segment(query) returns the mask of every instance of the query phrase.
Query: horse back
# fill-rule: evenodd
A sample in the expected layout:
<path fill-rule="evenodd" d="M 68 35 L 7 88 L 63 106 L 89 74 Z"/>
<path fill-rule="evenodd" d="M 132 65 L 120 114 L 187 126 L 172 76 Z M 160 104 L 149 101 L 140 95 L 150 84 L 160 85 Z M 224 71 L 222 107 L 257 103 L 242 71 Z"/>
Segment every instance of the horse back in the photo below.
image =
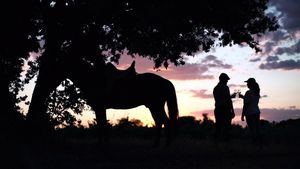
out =
<path fill-rule="evenodd" d="M 153 104 L 153 102 L 162 102 L 166 99 L 166 95 L 170 88 L 174 88 L 173 87 L 172 83 L 168 80 L 158 75 L 151 73 L 141 73 L 143 74 L 138 74 L 133 78 L 127 78 L 118 80 L 112 88 L 111 92 L 107 97 L 106 101 L 109 108 L 132 108 L 136 106 Z"/>

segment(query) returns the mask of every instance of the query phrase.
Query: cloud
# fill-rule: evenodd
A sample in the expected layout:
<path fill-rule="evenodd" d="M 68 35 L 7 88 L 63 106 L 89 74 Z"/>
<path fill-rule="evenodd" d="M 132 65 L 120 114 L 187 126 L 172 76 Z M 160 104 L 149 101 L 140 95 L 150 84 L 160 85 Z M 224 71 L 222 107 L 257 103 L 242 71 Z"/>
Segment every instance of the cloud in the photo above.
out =
<path fill-rule="evenodd" d="M 216 56 L 212 55 L 208 55 L 202 59 L 200 63 L 187 63 L 183 66 L 173 67 L 171 65 L 169 71 L 162 71 L 157 73 L 161 75 L 165 76 L 171 79 L 182 80 L 192 80 L 199 79 L 197 80 L 208 79 L 214 79 L 213 75 L 206 74 L 208 73 L 210 69 L 215 68 L 228 69 L 232 68 L 232 65 L 224 63 L 223 61 L 218 59 Z"/>
<path fill-rule="evenodd" d="M 299 53 L 300 53 L 300 39 L 297 43 L 289 47 L 283 47 L 277 48 L 276 53 L 276 54 L 280 55 L 284 54 L 293 55 Z"/>
<path fill-rule="evenodd" d="M 262 52 L 259 54 L 262 56 L 276 55 L 280 55 L 285 53 L 290 55 L 293 54 L 299 54 L 300 52 L 299 42 L 300 34 L 300 17 L 299 19 L 300 13 L 300 0 L 270 0 L 269 3 L 268 15 L 275 16 L 277 17 L 279 22 L 280 26 L 278 30 L 274 32 L 267 32 L 264 36 L 256 38 L 263 43 L 259 46 L 262 48 Z M 292 47 L 283 46 L 285 44 L 292 44 Z"/>
<path fill-rule="evenodd" d="M 215 77 L 212 75 L 205 74 L 207 73 L 209 69 L 208 66 L 200 64 L 191 64 L 187 63 L 186 65 L 175 67 L 176 66 L 171 66 L 166 70 L 162 70 L 156 73 L 169 79 L 180 80 L 192 80 L 199 79 L 197 80 L 206 79 L 212 79 Z"/>
<path fill-rule="evenodd" d="M 261 57 L 262 56 L 266 56 L 279 54 L 280 55 L 277 51 L 281 49 L 279 48 L 287 48 L 282 46 L 284 45 L 282 44 L 290 44 L 294 45 L 297 43 L 295 43 L 299 38 L 295 36 L 290 34 L 282 28 L 274 32 L 268 32 L 263 36 L 256 39 L 261 42 L 260 47 L 262 50 L 263 51 L 259 53 Z M 283 53 L 282 51 L 281 55 Z M 300 29 L 299 32 L 300 34 Z M 292 33 L 295 34 L 297 33 Z"/>
<path fill-rule="evenodd" d="M 260 64 L 259 68 L 262 69 L 270 70 L 275 69 L 292 70 L 296 69 L 300 69 L 300 60 L 288 59 L 290 60 L 275 61 L 271 61 L 264 63 Z"/>
<path fill-rule="evenodd" d="M 191 90 L 189 91 L 193 93 L 192 97 L 196 97 L 199 98 L 208 99 L 213 98 L 213 94 L 211 93 L 207 93 L 207 90 L 203 89 L 201 90 Z"/>
<path fill-rule="evenodd" d="M 299 0 L 270 0 L 270 4 L 271 6 L 275 6 L 278 11 L 282 13 L 281 14 L 280 16 L 282 20 L 282 23 L 284 27 L 284 29 L 288 30 L 290 32 L 298 31 L 300 27 L 299 17 L 300 15 L 300 5 Z"/>
<path fill-rule="evenodd" d="M 261 109 L 261 116 L 265 119 L 271 121 L 280 121 L 290 119 L 300 118 L 300 109 L 294 109 L 296 108 L 290 109 L 281 109 L 263 108 L 265 109 Z"/>
<path fill-rule="evenodd" d="M 184 65 L 179 66 L 169 65 L 168 69 L 162 68 L 159 69 L 161 70 L 154 69 L 154 64 L 151 60 L 137 56 L 137 57 L 133 58 L 127 55 L 122 55 L 119 61 L 120 65 L 117 65 L 118 68 L 123 69 L 129 66 L 134 59 L 136 62 L 136 70 L 138 73 L 151 72 L 159 75 L 164 77 L 168 79 L 179 80 L 193 80 L 214 79 L 214 76 L 209 74 L 208 73 L 211 68 L 217 68 L 228 69 L 232 68 L 232 65 L 224 63 L 223 61 L 219 60 L 216 56 L 210 55 L 206 56 L 200 63 L 187 63 Z"/>
<path fill-rule="evenodd" d="M 274 46 L 275 46 L 278 44 L 274 42 L 274 41 L 278 42 L 279 40 L 283 40 L 281 39 L 275 40 L 273 36 L 272 39 L 273 37 L 273 41 L 270 42 L 270 41 L 265 43 L 263 46 L 263 52 L 262 50 L 263 54 L 262 52 L 263 55 L 267 55 L 273 52 L 274 50 Z M 279 32 L 278 30 L 277 32 Z"/>
<path fill-rule="evenodd" d="M 251 62 L 257 62 L 261 61 L 261 58 L 254 58 L 252 59 L 248 60 Z"/>
<path fill-rule="evenodd" d="M 300 109 L 296 109 L 295 106 L 291 106 L 292 108 L 285 109 L 281 108 L 282 109 L 272 108 L 261 108 L 261 119 L 263 119 L 267 120 L 271 122 L 273 121 L 278 122 L 285 120 L 292 119 L 300 118 Z M 198 118 L 203 116 L 202 115 L 202 114 L 206 113 L 211 117 L 212 117 L 214 121 L 214 110 L 212 109 L 207 109 L 209 110 L 204 110 L 191 113 L 191 115 L 192 115 Z M 242 110 L 241 108 L 236 108 L 235 111 L 236 116 L 234 120 L 234 121 L 238 121 L 236 122 L 241 123 L 240 119 L 237 118 L 240 118 Z"/>
<path fill-rule="evenodd" d="M 269 36 L 272 37 L 273 42 L 267 42 L 269 46 L 269 48 L 276 44 L 275 42 L 283 41 L 284 40 L 288 40 L 292 38 L 287 32 L 282 30 L 282 29 L 277 30 L 279 31 L 271 32 L 270 31 Z"/>
<path fill-rule="evenodd" d="M 279 60 L 279 57 L 277 56 L 268 56 L 266 59 L 267 62 L 274 62 Z"/>
<path fill-rule="evenodd" d="M 216 56 L 212 55 L 209 55 L 205 57 L 201 62 L 202 64 L 207 66 L 208 67 L 221 68 L 228 69 L 232 68 L 232 65 L 223 63 L 223 61 L 219 60 Z"/>
<path fill-rule="evenodd" d="M 300 69 L 300 60 L 289 59 L 287 60 L 279 60 L 281 59 L 277 56 L 269 56 L 264 60 L 267 62 L 260 64 L 259 68 L 262 69 L 270 70 L 275 69 L 289 70 Z"/>

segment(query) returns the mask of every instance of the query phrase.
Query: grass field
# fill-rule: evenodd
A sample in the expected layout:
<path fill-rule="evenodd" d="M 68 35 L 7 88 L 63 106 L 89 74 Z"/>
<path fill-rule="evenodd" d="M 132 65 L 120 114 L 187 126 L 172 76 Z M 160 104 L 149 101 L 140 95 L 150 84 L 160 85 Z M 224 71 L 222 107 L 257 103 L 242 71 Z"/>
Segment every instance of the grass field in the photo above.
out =
<path fill-rule="evenodd" d="M 264 145 L 263 149 L 259 149 L 250 144 L 247 140 L 239 139 L 235 139 L 228 143 L 215 144 L 209 139 L 199 139 L 188 137 L 179 137 L 172 145 L 167 147 L 163 144 L 157 147 L 153 147 L 153 139 L 138 137 L 113 136 L 108 144 L 98 144 L 97 140 L 92 138 L 74 138 L 74 137 L 59 139 L 48 138 L 45 140 L 35 140 L 31 142 L 26 142 L 18 141 L 17 143 L 13 141 L 2 145 L 4 149 L 2 158 L 8 167 L 4 168 L 56 169 L 145 169 L 197 169 L 201 168 L 206 169 L 254 169 L 258 168 L 265 169 L 297 169 L 300 165 L 300 143 L 285 144 L 281 143 L 270 142 Z"/>

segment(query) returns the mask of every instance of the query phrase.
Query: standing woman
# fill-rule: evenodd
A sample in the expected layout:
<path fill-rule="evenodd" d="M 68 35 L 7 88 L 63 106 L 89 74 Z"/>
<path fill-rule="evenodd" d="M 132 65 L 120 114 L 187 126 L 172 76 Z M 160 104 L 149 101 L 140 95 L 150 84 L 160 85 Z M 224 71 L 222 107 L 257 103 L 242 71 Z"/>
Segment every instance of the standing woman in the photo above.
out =
<path fill-rule="evenodd" d="M 260 113 L 261 113 L 258 105 L 260 97 L 260 88 L 258 84 L 254 78 L 249 78 L 246 82 L 249 89 L 245 94 L 244 96 L 240 94 L 240 97 L 244 99 L 244 101 L 242 115 L 241 119 L 243 122 L 246 116 L 246 119 L 247 125 L 250 130 L 252 138 L 253 143 L 261 147 L 262 141 L 260 127 Z"/>

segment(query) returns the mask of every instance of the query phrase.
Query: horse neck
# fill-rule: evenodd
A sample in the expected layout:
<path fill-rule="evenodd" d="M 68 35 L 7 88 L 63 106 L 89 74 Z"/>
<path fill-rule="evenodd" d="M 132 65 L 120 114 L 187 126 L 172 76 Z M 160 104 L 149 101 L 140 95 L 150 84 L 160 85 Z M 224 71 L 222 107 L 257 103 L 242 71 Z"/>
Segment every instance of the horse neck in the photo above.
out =
<path fill-rule="evenodd" d="M 87 99 L 93 95 L 100 93 L 101 95 L 101 92 L 97 92 L 102 90 L 104 85 L 105 79 L 103 66 L 102 68 L 101 65 L 94 67 L 90 65 L 82 65 L 78 68 L 74 68 L 74 69 L 68 76 L 75 85 L 76 86 L 81 90 L 83 94 L 86 98 Z"/>

